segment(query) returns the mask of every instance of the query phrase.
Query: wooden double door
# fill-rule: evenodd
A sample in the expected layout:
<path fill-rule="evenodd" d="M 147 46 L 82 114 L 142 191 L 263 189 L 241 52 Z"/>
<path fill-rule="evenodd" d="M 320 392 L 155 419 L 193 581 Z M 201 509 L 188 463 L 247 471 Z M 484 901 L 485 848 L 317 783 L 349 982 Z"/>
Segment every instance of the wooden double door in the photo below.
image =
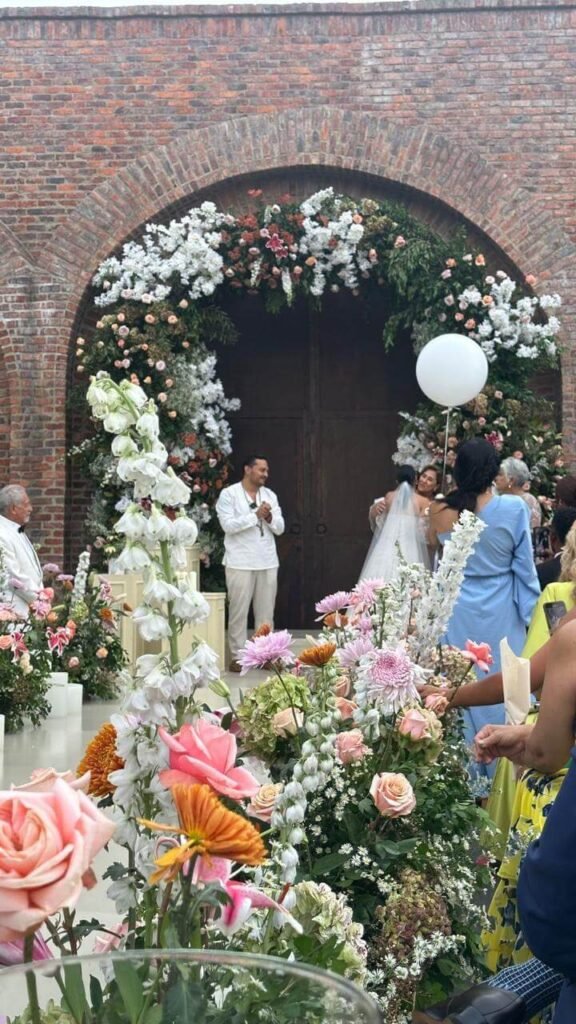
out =
<path fill-rule="evenodd" d="M 313 625 L 315 602 L 328 593 L 355 585 L 370 541 L 367 513 L 371 502 L 393 485 L 394 471 L 391 459 L 400 425 L 398 410 L 415 408 L 418 397 L 411 346 L 405 338 L 386 354 L 382 341 L 383 314 L 373 308 L 369 316 L 361 300 L 345 294 L 327 297 L 319 313 L 303 302 L 276 315 L 267 314 L 259 297 L 245 297 L 227 306 L 241 334 L 238 344 L 218 351 L 219 372 L 228 395 L 241 398 L 241 411 L 231 415 L 235 480 L 240 478 L 243 458 L 252 453 L 266 455 L 270 464 L 269 486 L 277 493 L 285 517 L 286 533 L 278 541 L 280 565 L 276 626 L 302 629 Z"/>

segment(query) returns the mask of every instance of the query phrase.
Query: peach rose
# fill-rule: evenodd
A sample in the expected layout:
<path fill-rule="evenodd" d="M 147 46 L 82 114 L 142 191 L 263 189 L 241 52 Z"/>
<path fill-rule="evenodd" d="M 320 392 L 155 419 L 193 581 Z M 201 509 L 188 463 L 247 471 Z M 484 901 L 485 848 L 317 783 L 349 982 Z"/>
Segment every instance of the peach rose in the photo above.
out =
<path fill-rule="evenodd" d="M 73 789 L 81 791 L 88 795 L 90 780 L 90 773 L 88 772 L 79 777 L 69 770 L 61 773 L 52 768 L 47 768 L 43 769 L 37 769 L 32 772 L 30 777 L 30 781 L 19 786 L 12 785 L 10 790 L 20 792 L 49 792 L 54 788 L 54 784 L 58 778 L 66 783 Z"/>
<path fill-rule="evenodd" d="M 289 707 L 278 712 L 273 716 L 272 723 L 272 730 L 277 736 L 286 738 L 295 735 L 304 722 L 304 715 L 302 711 Z"/>
<path fill-rule="evenodd" d="M 335 702 L 337 710 L 339 711 L 343 720 L 347 720 L 353 717 L 354 712 L 357 708 L 358 705 L 354 702 L 343 697 L 337 697 Z"/>
<path fill-rule="evenodd" d="M 417 708 L 411 708 L 404 713 L 397 723 L 397 731 L 402 735 L 408 737 L 411 741 L 416 742 L 429 738 L 429 724 L 427 719 L 423 712 Z"/>
<path fill-rule="evenodd" d="M 347 732 L 342 732 L 337 735 L 335 743 L 337 759 L 343 764 L 347 764 L 362 760 L 367 754 L 371 753 L 371 749 L 364 744 L 361 729 L 353 729 Z"/>
<path fill-rule="evenodd" d="M 370 794 L 378 810 L 383 816 L 390 817 L 408 816 L 417 804 L 412 787 L 405 775 L 401 773 L 392 773 L 386 772 L 374 776 L 370 787 Z"/>
<path fill-rule="evenodd" d="M 335 679 L 334 690 L 335 696 L 339 698 L 345 698 L 349 696 L 351 685 L 349 676 L 344 674 Z"/>
<path fill-rule="evenodd" d="M 269 783 L 261 786 L 246 808 L 248 815 L 269 823 L 271 819 L 272 814 L 276 800 L 283 788 L 281 783 L 275 784 Z"/>
<path fill-rule="evenodd" d="M 425 707 L 433 712 L 438 716 L 442 716 L 445 712 L 448 706 L 448 699 L 440 693 L 438 694 L 429 694 L 425 699 Z"/>
<path fill-rule="evenodd" d="M 0 835 L 2 850 L 0 862 L 0 941 L 12 941 L 37 928 L 49 916 L 64 907 L 73 907 L 92 874 L 90 868 L 92 860 L 111 838 L 116 825 L 102 814 L 85 794 L 57 778 L 48 792 L 5 791 L 0 793 Z"/>

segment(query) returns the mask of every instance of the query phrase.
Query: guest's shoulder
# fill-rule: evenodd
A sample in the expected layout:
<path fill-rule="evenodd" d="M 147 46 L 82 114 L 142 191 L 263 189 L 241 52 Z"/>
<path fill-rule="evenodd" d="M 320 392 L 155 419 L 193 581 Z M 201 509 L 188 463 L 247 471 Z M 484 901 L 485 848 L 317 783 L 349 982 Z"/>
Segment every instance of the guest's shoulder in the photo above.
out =
<path fill-rule="evenodd" d="M 502 512 L 512 518 L 529 520 L 529 509 L 525 500 L 521 497 L 517 495 L 501 495 L 496 498 L 497 506 L 504 511 Z"/>

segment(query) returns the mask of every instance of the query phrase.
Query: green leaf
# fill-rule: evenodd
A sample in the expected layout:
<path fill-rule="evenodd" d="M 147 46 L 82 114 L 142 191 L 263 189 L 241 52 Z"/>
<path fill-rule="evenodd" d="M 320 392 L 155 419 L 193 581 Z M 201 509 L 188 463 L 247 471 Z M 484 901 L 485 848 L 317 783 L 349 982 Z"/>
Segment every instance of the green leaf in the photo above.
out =
<path fill-rule="evenodd" d="M 335 853 L 331 853 L 320 858 L 313 864 L 313 871 L 314 875 L 322 875 L 330 873 L 334 869 L 339 867 L 348 860 L 348 855 Z"/>
<path fill-rule="evenodd" d="M 130 1018 L 131 1024 L 137 1024 L 144 1002 L 144 997 L 142 987 L 142 981 L 135 967 L 129 961 L 117 960 L 114 963 L 114 972 L 117 984 L 126 1009 Z"/>
<path fill-rule="evenodd" d="M 161 1024 L 163 1014 L 163 1010 L 162 1006 L 158 1004 L 149 1008 L 143 1020 L 142 1024 Z"/>
<path fill-rule="evenodd" d="M 101 984 L 98 978 L 91 975 L 89 985 L 91 1003 L 94 1011 L 98 1012 L 103 1004 L 103 996 Z"/>
<path fill-rule="evenodd" d="M 189 1021 L 199 1024 L 203 1024 L 206 1020 L 206 1009 L 205 994 L 201 985 L 192 983 L 188 984 L 180 977 L 167 993 L 164 1002 L 163 1024 L 182 1024 Z"/>
<path fill-rule="evenodd" d="M 89 1020 L 91 1013 L 86 996 L 82 973 L 81 965 L 69 965 L 63 967 L 64 979 L 64 987 L 65 995 L 63 999 L 64 1008 L 74 1017 L 76 1021 Z"/>

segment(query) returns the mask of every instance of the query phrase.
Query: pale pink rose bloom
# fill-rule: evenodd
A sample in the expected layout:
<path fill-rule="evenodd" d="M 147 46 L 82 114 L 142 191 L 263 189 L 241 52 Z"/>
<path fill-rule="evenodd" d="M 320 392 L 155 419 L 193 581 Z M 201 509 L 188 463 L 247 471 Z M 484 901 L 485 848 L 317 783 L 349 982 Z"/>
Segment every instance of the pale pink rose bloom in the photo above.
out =
<path fill-rule="evenodd" d="M 284 786 L 280 783 L 276 784 L 268 783 L 261 786 L 258 792 L 246 807 L 246 811 L 249 816 L 257 818 L 268 823 L 270 822 L 276 800 Z"/>
<path fill-rule="evenodd" d="M 438 694 L 430 694 L 425 699 L 425 707 L 433 712 L 438 716 L 442 716 L 445 712 L 448 706 L 448 699 L 440 693 Z"/>
<path fill-rule="evenodd" d="M 334 686 L 334 696 L 343 698 L 348 697 L 351 687 L 350 679 L 347 675 L 338 676 Z"/>
<path fill-rule="evenodd" d="M 30 781 L 19 786 L 11 786 L 11 791 L 22 792 L 49 792 L 54 788 L 54 784 L 57 779 L 60 779 L 68 784 L 72 789 L 81 791 L 88 794 L 90 781 L 90 772 L 86 772 L 81 777 L 77 777 L 72 771 L 67 771 L 60 773 L 53 768 L 46 768 L 44 769 L 37 769 L 32 772 L 30 777 Z"/>
<path fill-rule="evenodd" d="M 364 744 L 361 729 L 352 729 L 351 731 L 339 733 L 336 738 L 335 745 L 337 758 L 343 765 L 362 760 L 367 754 L 371 753 L 371 749 Z"/>
<path fill-rule="evenodd" d="M 105 954 L 113 951 L 119 948 L 123 939 L 125 938 L 128 932 L 128 927 L 127 923 L 119 923 L 113 930 L 113 934 L 105 933 L 96 937 L 93 949 L 93 953 L 98 954 Z"/>
<path fill-rule="evenodd" d="M 401 773 L 391 773 L 385 772 L 374 776 L 370 788 L 370 794 L 379 812 L 386 817 L 396 817 L 409 815 L 417 804 L 412 787 L 405 775 Z"/>
<path fill-rule="evenodd" d="M 428 738 L 430 736 L 428 718 L 417 708 L 411 708 L 402 715 L 397 724 L 397 731 L 402 735 L 406 736 L 415 742 Z"/>
<path fill-rule="evenodd" d="M 11 606 L 5 605 L 0 605 L 0 621 L 16 621 L 20 618 Z"/>
<path fill-rule="evenodd" d="M 354 712 L 357 708 L 358 705 L 354 702 L 343 697 L 336 697 L 336 706 L 343 720 L 346 720 L 352 718 Z"/>
<path fill-rule="evenodd" d="M 286 738 L 295 735 L 304 722 L 304 715 L 302 711 L 290 707 L 277 712 L 272 719 L 272 730 L 277 736 Z"/>
<path fill-rule="evenodd" d="M 238 800 L 255 795 L 260 787 L 258 780 L 245 768 L 236 766 L 237 746 L 236 738 L 230 732 L 204 719 L 200 719 L 193 724 L 184 724 L 177 734 L 171 735 L 163 728 L 159 728 L 159 734 L 168 747 L 170 768 L 160 772 L 160 782 L 168 788 L 177 783 L 205 783 L 223 795 Z"/>
<path fill-rule="evenodd" d="M 57 778 L 49 792 L 0 791 L 0 845 L 2 852 L 0 863 L 0 942 L 17 939 L 34 930 L 49 916 L 65 907 L 73 907 L 78 900 L 84 884 L 93 876 L 90 865 L 97 853 L 108 843 L 115 829 L 115 823 L 109 820 L 85 794 Z"/>

